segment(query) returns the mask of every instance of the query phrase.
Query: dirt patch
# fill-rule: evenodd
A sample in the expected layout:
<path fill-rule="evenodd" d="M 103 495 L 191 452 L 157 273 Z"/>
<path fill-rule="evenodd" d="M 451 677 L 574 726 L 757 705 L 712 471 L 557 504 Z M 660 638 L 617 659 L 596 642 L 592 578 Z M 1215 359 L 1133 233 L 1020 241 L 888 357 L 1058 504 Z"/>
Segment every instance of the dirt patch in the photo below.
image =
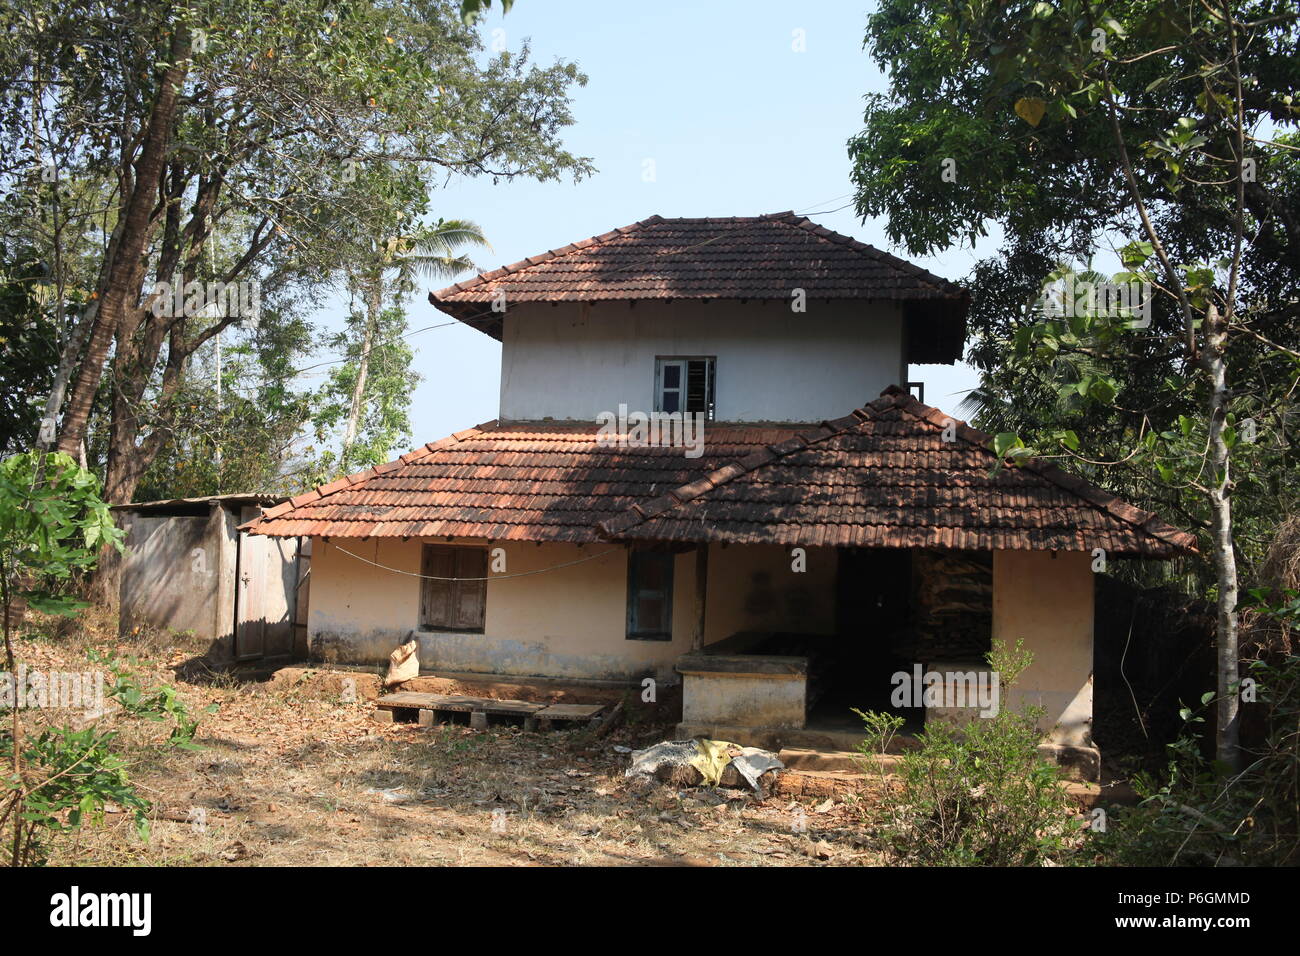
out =
<path fill-rule="evenodd" d="M 218 711 L 204 717 L 196 738 L 199 751 L 166 750 L 159 745 L 167 728 L 115 712 L 100 720 L 120 730 L 133 780 L 153 806 L 151 837 L 140 841 L 122 812 L 53 845 L 51 863 L 86 865 L 417 865 L 440 864 L 535 865 L 861 865 L 879 862 L 863 820 L 864 797 L 851 787 L 809 798 L 782 794 L 762 799 L 743 789 L 682 789 L 623 776 L 628 754 L 615 751 L 664 739 L 671 726 L 647 723 L 644 716 L 598 740 L 590 728 L 536 733 L 502 725 L 479 733 L 466 728 L 376 724 L 364 672 L 277 676 L 266 683 L 187 682 L 175 676 L 193 648 L 149 641 L 150 656 L 135 669 L 142 683 L 173 683 L 193 712 L 216 703 Z M 21 641 L 20 654 L 30 667 L 84 669 L 87 645 L 129 654 L 133 648 L 110 637 L 62 634 Z M 342 676 L 355 679 L 355 695 L 343 693 Z"/>

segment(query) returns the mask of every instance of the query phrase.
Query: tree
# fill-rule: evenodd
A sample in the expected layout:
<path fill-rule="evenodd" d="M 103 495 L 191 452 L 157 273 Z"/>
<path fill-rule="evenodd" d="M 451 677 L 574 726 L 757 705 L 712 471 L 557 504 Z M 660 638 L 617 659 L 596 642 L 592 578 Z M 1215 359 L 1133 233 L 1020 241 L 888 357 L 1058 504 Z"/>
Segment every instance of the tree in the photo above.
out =
<path fill-rule="evenodd" d="M 477 267 L 468 257 L 456 253 L 462 245 L 486 246 L 487 242 L 478 226 L 463 220 L 439 221 L 430 225 L 419 225 L 405 234 L 369 238 L 356 266 L 349 267 L 347 281 L 355 299 L 359 299 L 364 309 L 363 330 L 356 355 L 351 394 L 339 458 L 339 468 L 345 471 L 351 466 L 350 452 L 356 440 L 365 400 L 371 352 L 378 348 L 390 349 L 390 343 L 378 339 L 381 313 L 385 299 L 411 294 L 417 277 L 448 279 Z M 392 323 L 398 336 L 405 332 L 405 317 L 400 308 Z M 389 448 L 378 449 L 380 455 L 387 455 Z"/>
<path fill-rule="evenodd" d="M 305 366 L 317 339 L 301 308 L 286 307 L 265 311 L 254 335 L 233 336 L 230 329 L 194 353 L 183 387 L 177 394 L 170 434 L 139 483 L 136 498 L 143 500 L 177 497 L 194 497 L 244 491 L 291 494 L 302 491 L 310 476 L 303 460 L 304 426 L 310 421 L 316 393 L 300 385 L 299 366 Z M 98 442 L 92 440 L 92 459 L 96 456 Z"/>
<path fill-rule="evenodd" d="M 409 190 L 371 189 L 374 179 L 413 178 L 426 193 L 439 175 L 529 176 L 542 180 L 587 174 L 591 163 L 562 149 L 559 132 L 570 123 L 568 91 L 586 80 L 571 63 L 535 68 L 524 51 L 483 59 L 478 35 L 463 23 L 452 0 L 363 0 L 339 5 L 313 2 L 278 6 L 270 17 L 242 2 L 56 3 L 41 1 L 0 14 L 0 77 L 12 95 L 0 101 L 0 177 L 21 189 L 48 158 L 61 181 L 99 181 L 110 200 L 98 227 L 99 256 L 86 262 L 78 282 L 91 290 L 84 307 L 59 330 L 64 347 L 46 409 L 61 405 L 65 369 L 71 379 L 57 447 L 76 453 L 89 435 L 92 412 L 105 411 L 105 494 L 112 502 L 130 501 L 151 464 L 174 435 L 191 357 L 225 330 L 251 319 L 239 309 L 209 310 L 213 289 L 257 289 L 265 311 L 346 271 L 349 243 L 337 239 L 411 208 Z M 100 599 L 111 599 L 113 562 L 110 555 L 98 574 Z M 33 243 L 44 258 L 53 255 L 49 244 Z"/>
<path fill-rule="evenodd" d="M 354 429 L 345 452 L 341 442 L 337 452 L 327 447 L 310 461 L 310 484 L 319 484 L 391 459 L 392 448 L 410 441 L 409 411 L 411 395 L 419 383 L 419 376 L 410 369 L 413 352 L 406 340 L 407 318 L 402 306 L 395 304 L 383 309 L 373 318 L 364 310 L 354 309 L 348 319 L 348 329 L 329 340 L 329 347 L 342 353 L 342 360 L 332 367 L 327 381 L 315 398 L 312 419 L 316 441 L 328 446 L 338 437 L 340 427 Z M 364 345 L 366 329 L 373 329 L 370 346 Z M 352 408 L 358 409 L 355 426 L 351 422 Z M 363 368 L 368 372 L 363 386 L 360 381 Z"/>
<path fill-rule="evenodd" d="M 865 132 L 850 142 L 860 214 L 886 214 L 890 238 L 919 253 L 983 235 L 992 220 L 1005 234 L 1006 266 L 976 271 L 976 356 L 986 367 L 985 386 L 995 393 L 1007 383 L 995 374 L 1013 346 L 1053 356 L 1080 398 L 1111 405 L 1119 388 L 1132 412 L 1148 402 L 1174 418 L 1198 404 L 1205 437 L 1199 482 L 1210 518 L 1207 536 L 1218 607 L 1217 754 L 1229 764 L 1237 761 L 1237 556 L 1233 534 L 1232 407 L 1245 390 L 1229 373 L 1273 368 L 1273 359 L 1296 359 L 1296 304 L 1287 291 L 1300 271 L 1295 145 L 1284 132 L 1300 118 L 1291 96 L 1300 12 L 1282 0 L 1174 4 L 1157 0 L 984 3 L 887 0 L 869 22 L 867 42 L 890 78 L 890 94 L 868 97 Z M 1159 292 L 1148 328 L 1129 313 L 1105 316 L 1088 307 L 1053 325 L 1031 309 L 997 320 L 992 311 L 1036 297 L 1052 270 L 1071 260 L 1087 262 L 1108 244 L 1123 247 L 1124 275 Z M 1110 361 L 1122 353 L 1118 377 L 1087 377 L 1086 362 Z M 1019 440 L 1008 434 L 998 450 L 1013 451 Z M 1056 453 L 1077 453 L 1061 435 Z"/>

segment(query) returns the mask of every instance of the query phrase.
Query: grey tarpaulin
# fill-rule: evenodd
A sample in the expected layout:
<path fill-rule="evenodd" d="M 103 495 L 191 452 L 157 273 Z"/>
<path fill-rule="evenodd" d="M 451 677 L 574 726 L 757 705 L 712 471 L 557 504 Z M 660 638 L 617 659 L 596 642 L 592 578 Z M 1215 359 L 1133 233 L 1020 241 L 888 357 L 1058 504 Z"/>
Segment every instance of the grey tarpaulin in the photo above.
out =
<path fill-rule="evenodd" d="M 742 749 L 740 754 L 733 757 L 730 763 L 746 780 L 756 792 L 762 793 L 760 782 L 761 776 L 768 771 L 773 770 L 784 769 L 784 765 L 773 753 L 756 748 L 747 747 Z"/>
<path fill-rule="evenodd" d="M 762 794 L 761 776 L 768 771 L 783 769 L 784 765 L 773 753 L 756 748 L 740 746 L 729 742 L 704 739 L 666 741 L 632 753 L 631 764 L 624 774 L 629 777 L 639 775 L 665 777 L 676 778 L 678 782 L 687 783 L 694 779 L 711 786 L 717 786 L 726 770 L 732 769 L 756 791 Z M 690 779 L 682 780 L 684 774 Z"/>

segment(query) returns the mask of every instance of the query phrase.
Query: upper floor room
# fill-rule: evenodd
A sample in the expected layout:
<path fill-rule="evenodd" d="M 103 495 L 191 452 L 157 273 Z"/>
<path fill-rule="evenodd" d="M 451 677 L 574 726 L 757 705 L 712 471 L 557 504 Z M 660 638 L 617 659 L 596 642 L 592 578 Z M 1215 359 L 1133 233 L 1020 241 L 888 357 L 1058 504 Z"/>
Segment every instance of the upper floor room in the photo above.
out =
<path fill-rule="evenodd" d="M 909 364 L 954 362 L 961 357 L 968 300 L 964 290 L 909 263 L 789 212 L 757 217 L 666 219 L 657 216 L 481 275 L 430 295 L 433 305 L 502 342 L 500 417 L 503 421 L 588 420 L 623 407 L 644 412 L 699 412 L 709 420 L 732 422 L 812 422 L 838 417 L 872 399 L 890 384 L 906 384 Z"/>

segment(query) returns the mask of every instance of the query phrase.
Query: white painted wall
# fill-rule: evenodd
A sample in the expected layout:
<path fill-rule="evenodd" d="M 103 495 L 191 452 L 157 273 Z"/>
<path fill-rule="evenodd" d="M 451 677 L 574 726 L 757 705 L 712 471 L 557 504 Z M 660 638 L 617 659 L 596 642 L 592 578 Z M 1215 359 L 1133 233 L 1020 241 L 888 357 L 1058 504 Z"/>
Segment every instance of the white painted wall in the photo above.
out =
<path fill-rule="evenodd" d="M 556 567 L 556 571 L 488 581 L 484 634 L 418 631 L 421 666 L 431 671 L 624 680 L 654 674 L 659 680 L 676 682 L 674 663 L 691 648 L 694 628 L 695 553 L 686 551 L 675 558 L 671 641 L 627 640 L 627 554 L 620 545 L 494 542 L 505 551 L 507 575 Z M 419 571 L 422 539 L 313 540 L 309 626 L 314 652 L 329 660 L 382 662 L 419 627 L 420 596 Z M 809 548 L 807 573 L 791 574 L 788 549 L 774 546 L 723 547 L 711 545 L 705 643 L 720 640 L 742 630 L 765 629 L 812 633 L 833 632 L 836 555 L 832 549 Z M 579 564 L 569 564 L 594 555 L 602 555 Z M 384 570 L 367 561 L 397 570 Z"/>
<path fill-rule="evenodd" d="M 901 308 L 895 303 L 872 304 L 808 300 L 806 313 L 793 313 L 789 305 L 775 302 L 661 302 L 570 304 L 527 303 L 510 307 L 504 318 L 500 415 L 503 420 L 593 420 L 600 411 L 616 411 L 620 403 L 635 411 L 653 411 L 655 356 L 716 355 L 716 418 L 720 421 L 815 422 L 842 416 L 872 400 L 888 385 L 906 383 Z"/>

